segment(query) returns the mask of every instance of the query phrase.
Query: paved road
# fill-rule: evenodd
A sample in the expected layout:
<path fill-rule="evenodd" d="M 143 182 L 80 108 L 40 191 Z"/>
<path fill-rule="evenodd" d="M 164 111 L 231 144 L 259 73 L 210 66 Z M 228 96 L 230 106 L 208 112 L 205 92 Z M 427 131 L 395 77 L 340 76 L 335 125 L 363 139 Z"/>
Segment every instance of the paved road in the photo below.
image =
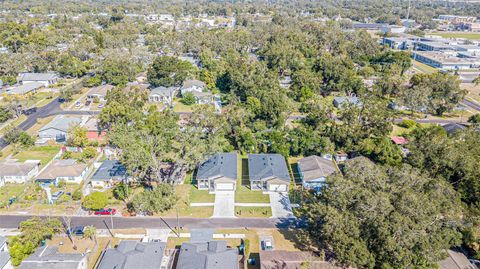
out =
<path fill-rule="evenodd" d="M 98 111 L 72 111 L 62 110 L 60 106 L 62 102 L 59 102 L 58 98 L 54 98 L 51 102 L 44 106 L 37 109 L 37 111 L 29 115 L 26 120 L 21 123 L 18 127 L 22 130 L 27 130 L 36 124 L 38 119 L 61 114 L 66 115 L 95 115 L 99 113 Z M 4 139 L 0 136 L 0 151 L 8 145 Z"/>
<path fill-rule="evenodd" d="M 302 227 L 303 225 L 300 221 L 293 219 L 261 218 L 179 218 L 179 226 L 186 228 L 274 228 Z M 106 217 L 98 216 L 78 216 L 72 218 L 71 226 L 85 226 L 92 225 L 99 229 L 111 228 L 111 221 L 113 218 L 113 227 L 116 229 L 141 228 L 172 228 L 177 226 L 177 218 L 145 217 L 124 217 L 116 216 L 111 218 L 107 216 Z M 0 227 L 5 229 L 18 228 L 19 223 L 31 217 L 27 215 L 0 215 Z"/>
<path fill-rule="evenodd" d="M 471 108 L 472 108 L 478 112 L 480 112 L 480 104 L 476 102 L 466 99 L 465 100 L 464 98 L 463 103 L 466 105 Z"/>

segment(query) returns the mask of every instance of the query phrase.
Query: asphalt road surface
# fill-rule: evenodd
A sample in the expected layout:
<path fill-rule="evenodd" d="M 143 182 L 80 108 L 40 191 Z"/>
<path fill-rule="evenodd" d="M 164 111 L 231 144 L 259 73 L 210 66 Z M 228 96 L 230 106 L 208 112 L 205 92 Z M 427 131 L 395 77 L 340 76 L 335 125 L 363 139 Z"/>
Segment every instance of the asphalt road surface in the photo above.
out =
<path fill-rule="evenodd" d="M 58 98 L 54 98 L 51 102 L 44 106 L 37 109 L 37 111 L 27 116 L 27 119 L 18 126 L 20 129 L 25 131 L 35 125 L 38 119 L 60 114 L 65 115 L 94 115 L 99 113 L 96 111 L 72 111 L 62 110 L 60 106 L 62 102 L 59 102 Z M 0 151 L 8 145 L 4 139 L 0 136 Z"/>
<path fill-rule="evenodd" d="M 466 105 L 471 108 L 472 108 L 478 112 L 480 112 L 480 104 L 476 102 L 471 101 L 466 99 L 465 100 L 464 98 L 463 103 Z"/>
<path fill-rule="evenodd" d="M 294 228 L 303 227 L 303 223 L 295 219 L 259 218 L 179 218 L 177 223 L 177 218 L 144 217 L 95 216 L 76 216 L 71 218 L 71 226 L 86 226 L 90 225 L 94 226 L 98 229 L 106 229 L 112 227 L 112 220 L 113 220 L 113 229 L 145 228 L 157 228 L 162 229 L 178 227 L 189 228 L 290 228 Z M 32 217 L 27 215 L 0 215 L 0 228 L 9 229 L 18 228 L 20 222 Z M 59 218 L 62 220 L 62 216 L 53 216 Z"/>

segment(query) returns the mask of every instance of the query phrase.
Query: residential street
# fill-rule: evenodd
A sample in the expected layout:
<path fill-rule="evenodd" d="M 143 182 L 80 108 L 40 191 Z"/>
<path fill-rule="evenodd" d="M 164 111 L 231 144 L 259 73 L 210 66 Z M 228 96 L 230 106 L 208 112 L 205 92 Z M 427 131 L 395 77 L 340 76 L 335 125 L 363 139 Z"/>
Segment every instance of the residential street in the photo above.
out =
<path fill-rule="evenodd" d="M 302 224 L 295 219 L 263 218 L 179 218 L 179 226 L 186 228 L 274 228 L 302 227 Z M 72 226 L 85 226 L 92 225 L 99 229 L 110 228 L 112 219 L 114 229 L 143 228 L 168 228 L 169 225 L 172 228 L 177 226 L 177 218 L 145 217 L 124 217 L 116 216 L 112 217 L 90 216 L 81 217 L 81 216 L 72 217 Z M 17 228 L 19 223 L 34 216 L 26 215 L 0 215 L 0 228 Z"/>

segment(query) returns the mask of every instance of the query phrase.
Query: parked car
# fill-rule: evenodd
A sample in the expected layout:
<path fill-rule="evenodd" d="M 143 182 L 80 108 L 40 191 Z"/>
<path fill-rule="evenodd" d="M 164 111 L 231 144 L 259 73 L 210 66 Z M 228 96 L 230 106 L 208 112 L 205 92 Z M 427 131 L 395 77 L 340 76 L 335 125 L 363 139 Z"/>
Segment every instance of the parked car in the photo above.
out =
<path fill-rule="evenodd" d="M 106 105 L 104 103 L 100 103 L 98 106 L 98 108 L 102 108 Z"/>
<path fill-rule="evenodd" d="M 95 213 L 93 214 L 98 215 L 115 215 L 116 213 L 116 209 L 108 208 L 104 208 L 106 209 L 95 211 Z"/>
<path fill-rule="evenodd" d="M 81 102 L 77 101 L 75 104 L 75 107 L 80 107 L 81 106 Z"/>
<path fill-rule="evenodd" d="M 90 106 L 91 102 L 92 101 L 86 101 L 85 106 Z"/>
<path fill-rule="evenodd" d="M 269 239 L 265 239 L 261 241 L 261 246 L 262 250 L 272 250 L 273 248 L 272 241 Z"/>
<path fill-rule="evenodd" d="M 55 201 L 59 199 L 64 193 L 63 191 L 58 191 L 52 194 L 52 200 Z"/>
<path fill-rule="evenodd" d="M 84 228 L 86 227 L 82 226 L 76 226 L 76 227 L 72 229 L 72 228 L 67 229 L 67 234 L 71 235 L 82 236 L 84 235 Z"/>

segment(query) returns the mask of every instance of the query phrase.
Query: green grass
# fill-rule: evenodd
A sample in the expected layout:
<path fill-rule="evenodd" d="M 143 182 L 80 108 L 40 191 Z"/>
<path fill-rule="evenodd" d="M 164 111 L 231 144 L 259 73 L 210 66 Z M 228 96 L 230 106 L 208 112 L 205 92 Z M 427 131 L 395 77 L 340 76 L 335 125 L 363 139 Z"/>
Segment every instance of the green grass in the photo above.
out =
<path fill-rule="evenodd" d="M 195 105 L 186 105 L 180 102 L 176 102 L 174 105 L 173 110 L 175 112 L 192 112 Z"/>
<path fill-rule="evenodd" d="M 59 146 L 42 146 L 38 147 L 33 147 L 27 150 L 20 152 L 12 157 L 15 159 L 18 159 L 19 162 L 23 162 L 27 160 L 40 160 L 42 167 L 46 164 L 59 152 L 60 148 Z"/>
<path fill-rule="evenodd" d="M 248 159 L 244 156 L 239 156 L 237 166 L 238 164 L 237 170 L 238 168 L 239 174 L 238 172 L 239 177 L 237 181 L 237 185 L 235 193 L 235 203 L 270 203 L 269 195 L 261 193 L 263 191 L 254 191 L 250 190 L 250 185 L 248 173 Z"/>
<path fill-rule="evenodd" d="M 12 126 L 17 126 L 19 125 L 27 119 L 27 116 L 23 114 L 16 119 L 6 124 L 5 123 L 2 124 L 5 124 L 1 129 L 0 127 L 0 135 L 3 135 L 5 131 L 5 129 L 9 126 L 14 125 Z"/>
<path fill-rule="evenodd" d="M 191 186 L 190 194 L 189 198 L 191 203 L 213 203 L 215 200 L 215 195 L 213 194 L 209 194 L 209 191 L 207 190 L 198 190 L 195 186 Z"/>
<path fill-rule="evenodd" d="M 462 38 L 472 40 L 480 40 L 480 33 L 462 32 L 435 32 L 430 34 L 435 35 L 436 35 L 440 36 L 444 38 Z"/>
<path fill-rule="evenodd" d="M 412 59 L 412 63 L 413 67 L 423 73 L 430 74 L 435 72 L 438 70 L 435 68 L 420 62 L 413 60 Z"/>
<path fill-rule="evenodd" d="M 8 183 L 1 187 L 0 190 L 0 204 L 3 204 L 7 202 L 9 198 L 14 197 L 19 197 L 24 192 L 26 188 L 26 184 L 14 184 Z"/>
<path fill-rule="evenodd" d="M 263 217 L 267 218 L 272 216 L 271 208 L 269 207 L 242 207 L 236 206 L 235 209 L 235 215 L 238 217 Z"/>

